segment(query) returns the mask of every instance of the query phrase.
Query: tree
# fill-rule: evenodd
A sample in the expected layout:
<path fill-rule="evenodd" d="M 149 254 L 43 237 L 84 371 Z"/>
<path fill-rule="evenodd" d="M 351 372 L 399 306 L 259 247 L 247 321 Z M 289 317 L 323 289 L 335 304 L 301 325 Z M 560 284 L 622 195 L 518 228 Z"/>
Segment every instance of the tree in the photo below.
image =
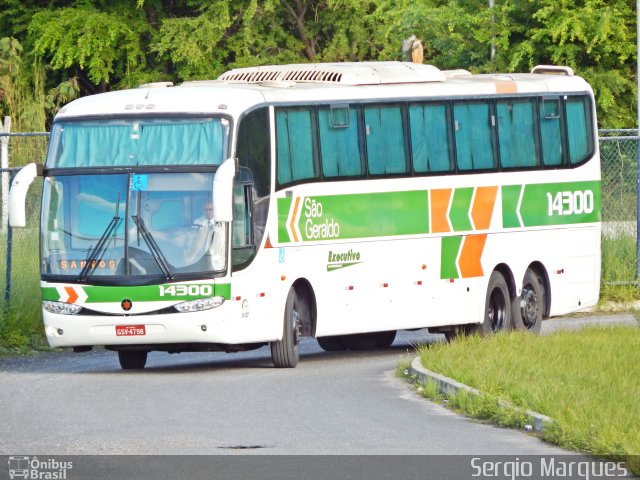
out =
<path fill-rule="evenodd" d="M 566 64 L 593 85 L 602 126 L 621 127 L 635 124 L 635 17 L 632 0 L 496 0 L 494 8 L 485 0 L 135 0 L 0 0 L 0 28 L 22 47 L 17 58 L 10 47 L 2 52 L 3 70 L 0 87 L 4 94 L 1 107 L 6 111 L 14 88 L 19 82 L 25 92 L 33 91 L 42 112 L 74 96 L 134 86 L 151 81 L 215 78 L 229 68 L 281 63 L 386 60 L 401 60 L 401 41 L 414 33 L 423 43 L 425 61 L 444 69 L 464 68 L 476 72 L 504 72 L 529 71 L 534 64 Z M 19 75 L 7 75 L 6 67 L 20 57 Z M 495 57 L 490 56 L 491 45 L 495 45 Z"/>
<path fill-rule="evenodd" d="M 35 14 L 29 26 L 29 34 L 33 39 L 34 52 L 48 59 L 53 70 L 64 70 L 75 66 L 92 85 L 98 86 L 98 90 L 104 91 L 110 83 L 115 83 L 124 86 L 132 86 L 146 65 L 143 44 L 145 36 L 149 35 L 150 29 L 140 9 L 126 9 L 118 8 L 113 11 L 98 11 L 94 6 L 82 6 L 40 11 Z"/>
<path fill-rule="evenodd" d="M 405 38 L 414 33 L 425 45 L 425 61 L 441 68 L 464 68 L 476 72 L 525 72 L 539 64 L 568 65 L 591 84 L 595 92 L 600 124 L 612 128 L 619 128 L 635 124 L 635 16 L 631 0 L 538 0 L 498 0 L 492 9 L 485 0 L 427 0 L 418 3 L 411 0 L 388 1 L 397 5 L 396 10 L 388 10 L 393 19 L 388 25 L 387 38 Z M 393 52 L 394 46 L 389 41 L 383 53 L 388 55 Z M 496 48 L 496 56 L 490 59 L 490 46 L 492 41 Z"/>

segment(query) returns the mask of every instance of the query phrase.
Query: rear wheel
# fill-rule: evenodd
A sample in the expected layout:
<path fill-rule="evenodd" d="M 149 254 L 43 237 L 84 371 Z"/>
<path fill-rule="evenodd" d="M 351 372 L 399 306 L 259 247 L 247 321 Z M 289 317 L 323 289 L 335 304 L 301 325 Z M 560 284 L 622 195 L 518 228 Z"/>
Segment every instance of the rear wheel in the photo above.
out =
<path fill-rule="evenodd" d="M 484 319 L 484 323 L 466 326 L 467 333 L 472 334 L 490 335 L 499 331 L 510 329 L 512 324 L 511 313 L 511 301 L 508 287 L 503 275 L 499 271 L 494 271 L 489 280 L 486 297 Z"/>
<path fill-rule="evenodd" d="M 119 363 L 120 363 L 122 369 L 126 370 L 133 369 L 143 369 L 146 364 L 148 352 L 144 350 L 122 350 L 118 352 Z"/>
<path fill-rule="evenodd" d="M 532 270 L 528 268 L 523 279 L 523 284 L 521 296 L 516 299 L 513 315 L 513 328 L 527 330 L 536 334 L 540 332 L 546 301 L 546 293 L 543 280 Z"/>
<path fill-rule="evenodd" d="M 281 340 L 270 343 L 272 360 L 276 368 L 292 368 L 296 367 L 299 359 L 299 351 L 300 311 L 301 311 L 298 297 L 294 288 L 290 288 L 285 307 L 283 326 L 283 335 Z"/>

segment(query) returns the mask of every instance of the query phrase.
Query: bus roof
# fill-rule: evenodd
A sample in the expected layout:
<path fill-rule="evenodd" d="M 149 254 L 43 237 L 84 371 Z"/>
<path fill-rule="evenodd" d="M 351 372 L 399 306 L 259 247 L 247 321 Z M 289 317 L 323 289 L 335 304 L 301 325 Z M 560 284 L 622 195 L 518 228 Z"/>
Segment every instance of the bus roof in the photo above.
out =
<path fill-rule="evenodd" d="M 465 70 L 440 70 L 434 66 L 402 62 L 362 62 L 356 63 L 300 64 L 252 67 L 231 70 L 223 74 L 216 80 L 188 81 L 175 88 L 168 82 L 145 85 L 141 88 L 118 91 L 85 97 L 74 101 L 61 109 L 55 119 L 104 115 L 187 114 L 228 114 L 236 117 L 246 110 L 260 104 L 338 102 L 402 99 L 499 95 L 536 94 L 592 91 L 588 84 L 568 67 L 538 66 L 532 70 L 537 73 L 472 74 Z"/>

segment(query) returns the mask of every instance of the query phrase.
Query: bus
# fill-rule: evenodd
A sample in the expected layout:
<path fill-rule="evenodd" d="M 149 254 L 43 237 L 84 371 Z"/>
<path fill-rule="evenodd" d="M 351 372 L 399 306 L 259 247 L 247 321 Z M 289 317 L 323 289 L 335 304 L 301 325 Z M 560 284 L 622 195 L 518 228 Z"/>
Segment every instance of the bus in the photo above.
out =
<path fill-rule="evenodd" d="M 296 367 L 301 337 L 313 337 L 327 351 L 382 348 L 391 345 L 398 330 L 427 329 L 452 339 L 459 334 L 487 334 L 516 328 L 538 333 L 545 318 L 595 306 L 600 292 L 600 168 L 593 92 L 588 83 L 567 67 L 538 65 L 530 73 L 478 74 L 401 61 L 262 66 L 230 70 L 215 80 L 154 84 L 80 98 L 66 105 L 55 115 L 45 164 L 28 164 L 14 177 L 10 194 L 11 225 L 25 225 L 25 194 L 36 176 L 43 176 L 40 259 L 43 318 L 48 344 L 81 352 L 98 345 L 117 352 L 122 369 L 144 369 L 148 352 L 243 351 L 269 345 L 274 367 Z"/>

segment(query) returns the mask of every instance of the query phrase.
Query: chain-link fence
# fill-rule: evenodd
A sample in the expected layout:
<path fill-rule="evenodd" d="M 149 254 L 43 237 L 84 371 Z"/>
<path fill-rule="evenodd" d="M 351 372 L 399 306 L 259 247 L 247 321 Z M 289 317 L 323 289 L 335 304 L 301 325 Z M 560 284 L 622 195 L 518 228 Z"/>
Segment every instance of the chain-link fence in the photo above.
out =
<path fill-rule="evenodd" d="M 602 278 L 604 288 L 613 285 L 630 285 L 635 287 L 636 281 L 637 172 L 637 150 L 640 137 L 636 136 L 637 130 L 601 130 L 600 144 L 602 171 L 602 217 L 603 221 Z M 37 336 L 40 323 L 40 303 L 34 299 L 39 298 L 39 243 L 38 239 L 41 179 L 37 179 L 29 190 L 27 201 L 27 229 L 7 229 L 5 217 L 0 230 L 0 334 L 12 322 L 22 322 L 21 330 L 26 331 L 23 322 L 33 320 L 33 328 L 26 329 Z M 0 134 L 0 138 L 8 147 L 9 169 L 0 169 L 5 180 L 0 186 L 4 198 L 8 198 L 5 188 L 19 167 L 30 162 L 44 162 L 49 134 Z"/>
<path fill-rule="evenodd" d="M 625 129 L 627 130 L 600 130 L 602 209 L 603 231 L 602 246 L 602 279 L 604 292 L 615 286 L 625 285 L 635 286 L 637 277 L 636 266 L 636 237 L 637 227 L 638 143 L 640 139 L 637 135 L 637 130 Z"/>
<path fill-rule="evenodd" d="M 42 188 L 41 178 L 37 178 L 29 190 L 27 198 L 27 227 L 12 229 L 7 227 L 7 218 L 8 208 L 2 208 L 0 230 L 0 347 L 21 347 L 38 346 L 43 342 L 39 282 L 39 227 L 40 199 Z M 43 163 L 48 143 L 48 133 L 12 134 L 1 133 L 0 138 L 4 168 L 0 168 L 0 189 L 4 204 L 8 199 L 8 187 L 15 174 L 21 166 L 31 162 Z"/>

